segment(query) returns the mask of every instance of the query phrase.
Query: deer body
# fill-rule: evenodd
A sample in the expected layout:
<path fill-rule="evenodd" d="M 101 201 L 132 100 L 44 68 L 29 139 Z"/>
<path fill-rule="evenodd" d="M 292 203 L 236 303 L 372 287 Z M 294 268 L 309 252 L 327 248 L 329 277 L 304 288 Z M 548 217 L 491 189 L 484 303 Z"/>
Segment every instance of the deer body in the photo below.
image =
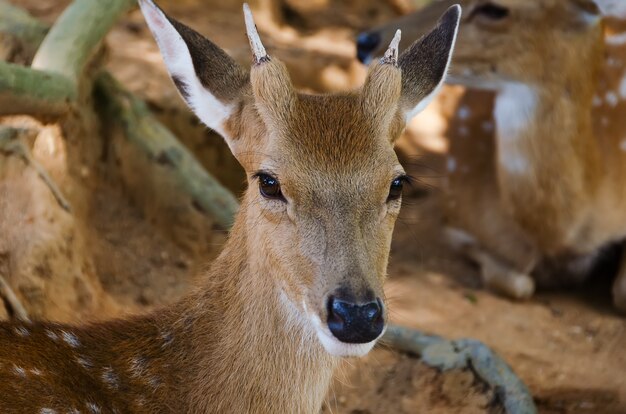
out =
<path fill-rule="evenodd" d="M 269 56 L 261 43 L 249 10 L 244 4 L 247 31 L 253 53 L 253 69 L 245 71 L 212 42 L 168 16 L 149 0 L 140 0 L 140 6 L 182 97 L 206 125 L 221 133 L 248 175 L 249 185 L 226 246 L 193 293 L 176 304 L 148 315 L 79 327 L 50 324 L 0 324 L 0 412 L 59 412 L 318 413 L 338 358 L 366 355 L 383 333 L 387 318 L 383 288 L 393 227 L 400 208 L 402 185 L 405 177 L 392 146 L 407 121 L 440 88 L 449 65 L 460 16 L 459 6 L 448 9 L 435 29 L 398 57 L 399 31 L 382 60 L 372 68 L 362 89 L 337 95 L 314 96 L 296 93 L 283 64 Z"/>
<path fill-rule="evenodd" d="M 447 206 L 451 224 L 469 233 L 469 237 L 455 240 L 482 266 L 483 277 L 488 286 L 515 298 L 529 297 L 535 288 L 529 273 L 544 286 L 583 280 L 603 248 L 626 237 L 626 154 L 623 150 L 624 89 L 623 64 L 626 53 L 619 37 L 624 23 L 613 16 L 602 20 L 594 3 L 586 0 L 572 0 L 527 2 L 513 0 L 469 1 L 461 2 L 466 11 L 460 31 L 460 39 L 450 78 L 451 82 L 495 93 L 493 104 L 485 93 L 469 91 L 459 104 L 465 113 L 450 120 L 451 156 L 460 167 L 451 172 Z M 395 23 L 405 32 L 405 40 L 418 35 L 419 30 L 446 1 L 440 1 Z M 622 269 L 614 285 L 614 302 L 623 310 L 626 306 L 626 285 Z M 371 38 L 382 39 L 389 36 L 389 28 L 373 29 L 360 40 L 374 54 Z M 485 128 L 494 117 L 496 128 Z M 486 143 L 494 135 L 496 144 Z M 486 104 L 493 112 L 481 110 Z"/>
<path fill-rule="evenodd" d="M 41 324 L 2 325 L 0 348 L 0 407 L 6 412 L 9 400 L 18 408 L 13 412 L 78 412 L 143 412 L 318 412 L 338 358 L 328 354 L 305 323 L 283 306 L 280 291 L 266 280 L 279 276 L 269 268 L 246 269 L 245 256 L 233 253 L 247 250 L 247 239 L 231 238 L 223 253 L 204 277 L 203 282 L 191 295 L 172 307 L 146 316 L 83 327 Z"/>

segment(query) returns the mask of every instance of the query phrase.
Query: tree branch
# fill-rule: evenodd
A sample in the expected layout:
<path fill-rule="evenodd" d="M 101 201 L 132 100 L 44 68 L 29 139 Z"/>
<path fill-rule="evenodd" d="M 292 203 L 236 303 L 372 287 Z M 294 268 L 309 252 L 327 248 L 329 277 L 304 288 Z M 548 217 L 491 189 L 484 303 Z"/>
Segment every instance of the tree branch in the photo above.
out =
<path fill-rule="evenodd" d="M 180 188 L 190 196 L 191 202 L 201 210 L 211 215 L 222 228 L 230 228 L 239 205 L 237 200 L 229 190 L 224 187 L 204 169 L 191 152 L 180 143 L 175 136 L 156 119 L 142 101 L 123 89 L 108 73 L 103 73 L 96 81 L 96 92 L 102 95 L 107 109 L 115 119 L 119 119 L 124 128 L 127 139 L 139 148 L 153 161 L 169 168 L 171 176 L 179 183 Z"/>
<path fill-rule="evenodd" d="M 0 274 L 0 296 L 10 308 L 13 315 L 16 319 L 26 322 L 30 321 L 28 313 L 4 277 Z"/>
<path fill-rule="evenodd" d="M 31 59 L 48 31 L 48 27 L 31 16 L 24 10 L 10 4 L 4 0 L 0 0 L 0 58 L 9 61 L 15 61 L 17 58 L 22 63 L 30 62 Z"/>
<path fill-rule="evenodd" d="M 25 162 L 34 169 L 47 186 L 60 206 L 70 214 L 72 210 L 70 204 L 64 196 L 59 188 L 42 165 L 34 158 L 28 146 L 20 139 L 22 135 L 30 133 L 30 131 L 0 126 L 0 152 L 4 151 L 22 157 Z"/>
<path fill-rule="evenodd" d="M 34 70 L 23 66 L 0 61 L 0 115 L 28 114 L 38 117 L 47 116 L 61 116 L 69 110 L 71 102 L 77 97 L 76 85 L 63 76 L 56 74 L 38 70 Z"/>
<path fill-rule="evenodd" d="M 471 369 L 475 375 L 496 391 L 501 400 L 507 414 L 536 414 L 537 410 L 532 397 L 526 385 L 520 380 L 509 366 L 494 352 L 481 342 L 471 339 L 450 340 L 395 325 L 390 325 L 383 337 L 382 343 L 398 350 L 420 356 L 423 362 L 430 366 L 445 371 L 453 369 Z"/>
<path fill-rule="evenodd" d="M 86 64 L 97 49 L 98 45 L 118 19 L 136 4 L 136 0 L 75 0 L 61 15 L 46 36 L 33 60 L 32 67 L 38 69 L 46 70 L 58 73 L 77 83 Z"/>

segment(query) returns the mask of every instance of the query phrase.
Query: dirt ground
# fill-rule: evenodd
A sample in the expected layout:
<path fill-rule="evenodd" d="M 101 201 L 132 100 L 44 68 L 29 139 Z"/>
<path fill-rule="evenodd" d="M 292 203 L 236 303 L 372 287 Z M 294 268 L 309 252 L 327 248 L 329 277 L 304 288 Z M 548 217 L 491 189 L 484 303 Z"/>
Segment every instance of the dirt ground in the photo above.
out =
<path fill-rule="evenodd" d="M 501 355 L 530 387 L 541 413 L 626 413 L 626 321 L 612 311 L 610 296 L 610 262 L 587 285 L 571 291 L 541 292 L 528 302 L 512 302 L 480 289 L 477 268 L 452 252 L 442 236 L 441 190 L 445 172 L 444 153 L 407 135 L 400 144 L 408 172 L 421 178 L 421 183 L 408 192 L 394 238 L 387 290 L 391 318 L 394 322 L 451 338 L 470 337 L 484 341 Z M 121 313 L 142 311 L 174 301 L 187 291 L 195 275 L 217 253 L 226 236 L 219 230 L 194 242 L 207 245 L 197 249 L 178 243 L 162 225 L 149 218 L 117 180 L 96 176 L 89 183 L 90 198 L 85 201 L 84 243 L 94 255 L 90 270 L 114 305 L 84 308 L 79 300 L 70 303 L 76 312 L 39 313 L 47 317 L 75 322 L 85 318 L 103 318 Z M 501 413 L 494 391 L 487 388 L 468 371 L 440 373 L 420 363 L 418 359 L 379 348 L 362 360 L 348 360 L 337 375 L 323 411 L 335 413 Z M 259 23 L 270 52 L 285 60 L 298 86 L 309 91 L 335 91 L 355 87 L 362 81 L 365 70 L 354 58 L 353 36 L 357 30 L 393 17 L 396 12 L 384 1 L 294 1 L 289 1 L 289 20 L 282 28 L 262 19 Z M 167 76 L 156 47 L 137 10 L 122 20 L 108 37 L 108 68 L 129 89 L 148 100 L 155 112 L 201 160 L 205 166 L 234 191 L 241 191 L 242 175 L 216 136 L 202 129 L 185 108 Z M 195 0 L 160 2 L 167 12 L 216 41 L 244 64 L 249 61 L 239 4 Z M 11 0 L 44 21 L 53 22 L 68 0 Z M 88 293 L 98 296 L 100 287 Z"/>

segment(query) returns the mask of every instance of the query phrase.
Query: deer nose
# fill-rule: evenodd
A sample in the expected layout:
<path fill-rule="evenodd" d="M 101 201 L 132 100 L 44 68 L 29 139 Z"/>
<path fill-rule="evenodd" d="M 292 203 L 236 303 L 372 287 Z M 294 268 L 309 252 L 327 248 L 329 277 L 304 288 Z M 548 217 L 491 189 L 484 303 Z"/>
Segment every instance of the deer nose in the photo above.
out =
<path fill-rule="evenodd" d="M 363 304 L 359 304 L 344 300 L 331 296 L 328 300 L 328 326 L 332 334 L 339 340 L 346 343 L 368 343 L 378 338 L 382 332 L 384 327 L 383 308 L 382 302 L 378 299 L 372 302 Z"/>
<path fill-rule="evenodd" d="M 374 32 L 369 33 L 365 32 L 360 34 L 357 38 L 357 57 L 359 61 L 365 64 L 369 63 L 372 58 L 372 53 L 376 50 L 379 45 L 381 41 L 381 37 L 378 33 Z"/>

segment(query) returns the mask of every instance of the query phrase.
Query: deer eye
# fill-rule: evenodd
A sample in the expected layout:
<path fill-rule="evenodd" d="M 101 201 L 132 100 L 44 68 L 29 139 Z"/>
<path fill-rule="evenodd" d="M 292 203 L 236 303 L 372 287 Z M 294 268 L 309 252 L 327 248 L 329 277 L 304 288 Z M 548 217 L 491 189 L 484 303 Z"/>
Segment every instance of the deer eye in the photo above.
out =
<path fill-rule="evenodd" d="M 477 16 L 481 16 L 489 20 L 494 21 L 498 21 L 503 19 L 509 16 L 509 10 L 505 7 L 497 5 L 493 3 L 488 2 L 478 6 L 471 12 L 470 18 Z"/>
<path fill-rule="evenodd" d="M 397 200 L 402 196 L 402 192 L 404 183 L 406 179 L 406 177 L 405 176 L 401 176 L 396 178 L 391 182 L 388 198 L 387 196 L 387 202 Z"/>
<path fill-rule="evenodd" d="M 282 193 L 279 181 L 274 177 L 266 173 L 258 173 L 255 175 L 258 180 L 260 194 L 264 197 L 268 199 L 286 201 Z"/>

